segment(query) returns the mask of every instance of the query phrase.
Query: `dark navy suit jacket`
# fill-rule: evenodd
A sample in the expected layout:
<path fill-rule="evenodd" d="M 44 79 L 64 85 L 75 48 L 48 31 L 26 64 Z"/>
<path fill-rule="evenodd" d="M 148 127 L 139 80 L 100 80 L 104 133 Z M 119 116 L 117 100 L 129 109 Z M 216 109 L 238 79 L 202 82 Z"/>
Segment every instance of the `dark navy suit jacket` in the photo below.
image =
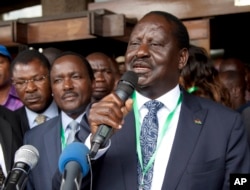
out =
<path fill-rule="evenodd" d="M 27 113 L 25 107 L 26 106 L 22 106 L 22 107 L 16 110 L 15 109 L 16 116 L 17 114 L 19 121 L 20 119 L 21 131 L 23 137 L 25 133 L 25 132 L 29 130 L 30 130 L 30 129 Z M 58 112 L 60 112 L 60 110 L 58 107 Z"/>
<path fill-rule="evenodd" d="M 30 128 L 27 115 L 25 108 L 25 106 L 20 107 L 19 109 L 15 110 L 16 115 L 18 116 L 20 120 L 21 130 L 22 136 L 24 136 L 25 132 L 29 130 Z"/>
<path fill-rule="evenodd" d="M 52 179 L 56 172 L 58 168 L 58 163 L 60 155 L 62 151 L 61 138 L 61 126 L 62 128 L 61 119 L 61 114 L 29 130 L 25 133 L 24 140 L 24 144 L 28 144 L 32 145 L 37 148 L 40 156 L 37 165 L 31 171 L 29 175 L 29 179 L 27 185 L 27 190 L 48 190 L 52 189 Z M 83 131 L 85 129 L 80 129 Z M 89 135 L 89 130 L 88 133 Z"/>
<path fill-rule="evenodd" d="M 11 170 L 13 166 L 15 153 L 22 144 L 21 132 L 19 122 L 14 113 L 6 108 L 2 106 L 0 106 L 0 141 L 2 148 L 4 158 L 7 172 Z"/>
<path fill-rule="evenodd" d="M 194 96 L 183 92 L 183 98 L 178 125 L 165 175 L 164 181 L 162 185 L 162 190 L 229 190 L 229 178 L 231 173 L 250 173 L 250 156 L 246 133 L 242 121 L 240 114 L 219 104 L 212 101 Z M 95 175 L 93 179 L 93 190 L 137 190 L 137 158 L 135 136 L 135 119 L 132 111 L 125 117 L 125 122 L 122 129 L 111 137 L 111 146 L 104 156 L 93 163 L 93 172 Z M 86 131 L 79 131 L 78 138 L 84 143 L 86 136 Z M 84 188 L 89 176 L 83 178 L 82 189 L 89 190 L 89 187 Z M 54 190 L 60 187 L 54 180 L 53 184 Z"/>
<path fill-rule="evenodd" d="M 29 130 L 25 133 L 24 140 L 24 144 L 28 144 L 32 145 L 38 149 L 39 155 L 39 159 L 37 164 L 31 171 L 29 175 L 27 186 L 27 190 L 32 190 L 30 189 L 39 190 L 50 190 L 52 186 L 52 178 L 57 168 L 58 164 L 58 160 L 62 149 L 61 144 L 60 130 L 61 128 L 61 122 L 60 115 L 56 117 L 51 119 L 42 124 L 35 127 Z"/>

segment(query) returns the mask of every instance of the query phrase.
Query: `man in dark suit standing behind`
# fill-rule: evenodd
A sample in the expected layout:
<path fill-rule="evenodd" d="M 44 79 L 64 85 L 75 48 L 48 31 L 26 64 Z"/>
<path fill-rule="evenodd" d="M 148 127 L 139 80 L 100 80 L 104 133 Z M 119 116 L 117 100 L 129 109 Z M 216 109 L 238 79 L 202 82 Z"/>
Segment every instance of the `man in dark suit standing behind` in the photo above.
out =
<path fill-rule="evenodd" d="M 133 190 L 137 189 L 150 190 L 229 190 L 229 181 L 231 173 L 250 173 L 250 156 L 246 133 L 240 114 L 213 101 L 189 94 L 178 85 L 180 72 L 187 62 L 189 54 L 189 36 L 186 28 L 180 20 L 169 13 L 158 11 L 154 11 L 145 15 L 136 25 L 132 31 L 125 56 L 125 62 L 127 70 L 135 72 L 139 78 L 136 90 L 132 97 L 133 105 L 130 98 L 125 104 L 113 93 L 105 97 L 98 102 L 93 103 L 89 111 L 88 120 L 93 135 L 101 124 L 105 124 L 115 129 L 110 141 L 111 143 L 109 149 L 101 159 L 97 159 L 95 163 L 100 165 L 96 170 L 97 175 L 93 180 L 93 190 Z M 80 135 L 85 131 L 80 131 L 78 135 L 82 142 L 86 140 Z M 133 106 L 133 111 L 129 111 Z"/>
<path fill-rule="evenodd" d="M 0 166 L 2 171 L 4 175 L 4 177 L 7 177 L 8 172 L 11 170 L 14 162 L 14 157 L 15 153 L 17 150 L 22 144 L 21 132 L 19 122 L 15 114 L 11 111 L 3 106 L 0 106 Z M 0 187 L 2 186 L 1 182 L 3 182 L 4 181 L 0 181 Z M 0 174 L 1 176 L 1 172 L 0 170 Z"/>
<path fill-rule="evenodd" d="M 105 54 L 101 52 L 94 52 L 85 57 L 87 58 L 90 64 L 94 73 L 95 79 L 95 83 L 94 88 L 92 94 L 92 101 L 98 101 L 102 98 L 108 94 L 112 92 L 116 84 L 120 77 L 119 70 L 117 64 L 112 58 Z"/>
<path fill-rule="evenodd" d="M 59 157 L 63 149 L 69 143 L 70 131 L 70 124 L 77 122 L 77 126 L 76 131 L 83 127 L 81 124 L 82 119 L 85 114 L 85 110 L 87 106 L 91 101 L 91 94 L 94 83 L 94 75 L 90 65 L 86 59 L 80 55 L 73 52 L 64 52 L 58 56 L 52 64 L 50 75 L 52 91 L 56 102 L 61 111 L 59 115 L 32 129 L 26 132 L 24 139 L 24 144 L 31 144 L 38 149 L 40 156 L 38 163 L 35 168 L 31 171 L 27 185 L 27 190 L 48 190 L 52 189 L 52 179 L 57 169 Z M 89 135 L 89 128 L 81 130 L 87 130 Z"/>

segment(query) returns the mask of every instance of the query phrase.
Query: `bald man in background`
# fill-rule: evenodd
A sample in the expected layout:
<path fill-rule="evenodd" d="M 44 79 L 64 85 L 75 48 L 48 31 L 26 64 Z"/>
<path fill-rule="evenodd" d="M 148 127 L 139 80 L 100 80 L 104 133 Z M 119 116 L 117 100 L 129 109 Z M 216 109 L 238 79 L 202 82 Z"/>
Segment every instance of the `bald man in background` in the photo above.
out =
<path fill-rule="evenodd" d="M 86 58 L 89 62 L 93 70 L 95 79 L 95 83 L 92 95 L 92 101 L 98 101 L 108 94 L 111 93 L 116 86 L 117 83 L 120 78 L 119 69 L 117 62 L 112 58 L 105 54 L 101 52 L 96 52 L 89 54 Z"/>
<path fill-rule="evenodd" d="M 60 55 L 63 51 L 60 49 L 53 47 L 47 47 L 49 48 L 45 48 L 42 53 L 43 53 L 48 60 L 49 60 L 50 64 L 52 64 L 56 57 Z"/>

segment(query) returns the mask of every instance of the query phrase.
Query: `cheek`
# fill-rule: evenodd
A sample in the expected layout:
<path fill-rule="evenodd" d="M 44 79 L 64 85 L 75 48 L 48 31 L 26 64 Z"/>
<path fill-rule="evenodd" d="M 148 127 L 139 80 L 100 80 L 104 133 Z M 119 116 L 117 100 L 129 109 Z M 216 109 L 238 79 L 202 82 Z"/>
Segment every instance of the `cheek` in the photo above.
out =
<path fill-rule="evenodd" d="M 53 96 L 54 98 L 54 100 L 59 108 L 62 109 L 63 109 L 65 104 L 64 103 L 61 99 L 59 95 L 58 94 Z"/>
<path fill-rule="evenodd" d="M 82 86 L 80 89 L 79 87 L 78 94 L 80 94 L 82 102 L 83 101 L 88 101 L 90 99 L 92 92 L 92 86 Z"/>
<path fill-rule="evenodd" d="M 112 85 L 114 80 L 115 80 L 113 76 L 109 75 L 108 74 L 105 78 L 107 82 L 111 85 Z"/>
<path fill-rule="evenodd" d="M 42 90 L 41 88 L 40 92 L 42 97 L 43 97 L 44 101 L 48 101 L 51 97 L 52 93 L 50 89 L 46 89 Z"/>
<path fill-rule="evenodd" d="M 50 83 L 47 82 L 45 83 L 40 86 L 38 86 L 39 90 L 44 94 L 51 94 L 51 90 L 52 92 Z"/>
<path fill-rule="evenodd" d="M 129 49 L 128 49 L 125 55 L 125 63 L 130 62 L 132 58 L 135 54 L 135 50 Z"/>
<path fill-rule="evenodd" d="M 60 90 L 62 89 L 58 87 L 60 86 L 53 86 L 52 89 L 52 93 L 55 100 L 60 100 L 59 96 L 60 97 L 61 96 L 61 92 L 63 92 L 63 90 Z"/>

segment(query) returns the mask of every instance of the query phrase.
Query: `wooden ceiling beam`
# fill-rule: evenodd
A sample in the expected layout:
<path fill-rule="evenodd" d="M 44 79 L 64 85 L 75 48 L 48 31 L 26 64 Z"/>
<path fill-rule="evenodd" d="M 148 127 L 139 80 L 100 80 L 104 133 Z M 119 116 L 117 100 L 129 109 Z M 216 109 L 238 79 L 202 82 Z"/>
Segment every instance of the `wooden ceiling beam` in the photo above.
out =
<path fill-rule="evenodd" d="M 1 22 L 0 29 L 0 43 L 3 44 L 32 44 L 47 43 L 62 42 L 78 40 L 91 39 L 99 37 L 111 38 L 122 41 L 126 41 L 127 40 L 134 25 L 131 21 L 126 19 L 124 15 L 120 14 L 115 14 L 111 12 L 106 10 L 100 9 L 101 10 L 89 11 L 85 11 L 81 12 L 64 14 L 59 16 L 52 16 L 32 18 L 27 18 L 19 19 L 11 21 Z"/>
<path fill-rule="evenodd" d="M 237 13 L 250 12 L 250 6 L 242 6 L 238 7 L 234 6 L 234 0 L 208 0 L 210 1 L 202 0 L 135 0 L 131 1 L 125 0 L 120 1 L 112 1 L 89 3 L 88 6 L 88 10 L 93 10 L 102 8 L 103 9 L 107 9 L 118 14 L 124 14 L 128 18 L 135 18 L 139 19 L 145 14 L 150 11 L 154 10 L 158 10 L 167 11 L 175 15 L 181 19 L 189 19 L 207 17 Z"/>
<path fill-rule="evenodd" d="M 0 14 L 6 13 L 12 11 L 28 7 L 37 5 L 41 4 L 41 0 L 1 0 L 0 3 Z"/>

